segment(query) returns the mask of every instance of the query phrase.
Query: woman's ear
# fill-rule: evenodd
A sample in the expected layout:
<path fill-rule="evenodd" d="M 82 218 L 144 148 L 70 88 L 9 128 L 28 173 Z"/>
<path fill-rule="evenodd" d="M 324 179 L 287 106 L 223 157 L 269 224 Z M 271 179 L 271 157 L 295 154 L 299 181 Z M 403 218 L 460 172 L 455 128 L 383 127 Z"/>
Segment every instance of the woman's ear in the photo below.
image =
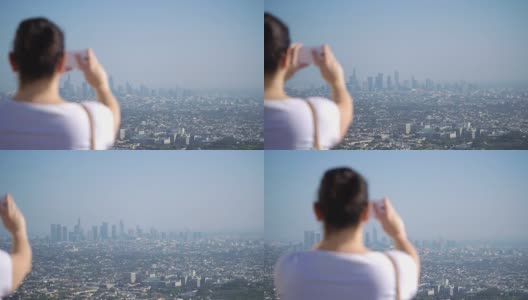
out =
<path fill-rule="evenodd" d="M 13 52 L 9 53 L 9 60 L 11 67 L 14 72 L 17 72 L 18 70 L 18 66 L 15 61 Z"/>
<path fill-rule="evenodd" d="M 64 54 L 61 59 L 60 59 L 56 69 L 56 71 L 62 74 L 71 70 L 66 68 L 66 53 L 64 53 Z"/>
<path fill-rule="evenodd" d="M 371 208 L 372 206 L 370 202 L 368 202 L 367 206 L 365 208 L 362 213 L 360 217 L 361 222 L 363 223 L 368 222 L 368 221 L 370 218 Z"/>
<path fill-rule="evenodd" d="M 322 213 L 318 202 L 314 202 L 313 207 L 314 213 L 316 217 L 316 220 L 321 222 L 323 219 L 323 215 Z"/>
<path fill-rule="evenodd" d="M 293 48 L 290 46 L 284 54 L 280 62 L 280 69 L 288 69 L 289 66 L 292 58 L 293 52 Z"/>

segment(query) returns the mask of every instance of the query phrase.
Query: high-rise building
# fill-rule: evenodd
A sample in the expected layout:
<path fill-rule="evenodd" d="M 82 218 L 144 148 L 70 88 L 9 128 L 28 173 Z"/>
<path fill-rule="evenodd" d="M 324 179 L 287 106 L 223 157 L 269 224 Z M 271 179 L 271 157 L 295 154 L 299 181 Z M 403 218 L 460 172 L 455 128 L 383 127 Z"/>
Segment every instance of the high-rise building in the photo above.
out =
<path fill-rule="evenodd" d="M 59 224 L 51 224 L 51 234 L 50 238 L 52 242 L 59 242 L 63 240 L 62 230 L 62 226 Z"/>
<path fill-rule="evenodd" d="M 472 139 L 476 139 L 477 133 L 476 129 L 474 128 L 473 127 L 470 131 L 471 133 L 471 137 Z"/>
<path fill-rule="evenodd" d="M 114 92 L 115 92 L 114 83 L 113 76 L 110 75 L 109 82 L 111 91 Z"/>
<path fill-rule="evenodd" d="M 425 88 L 428 90 L 434 90 L 434 82 L 430 79 L 428 78 L 426 79 Z"/>
<path fill-rule="evenodd" d="M 399 76 L 399 72 L 396 70 L 394 73 L 394 79 L 396 88 L 399 89 L 400 87 Z"/>
<path fill-rule="evenodd" d="M 51 224 L 50 227 L 50 239 L 52 242 L 56 242 L 60 241 L 61 237 L 60 230 L 60 225 L 56 224 Z M 58 226 L 58 231 L 57 229 Z"/>
<path fill-rule="evenodd" d="M 136 284 L 137 277 L 136 279 L 136 274 L 135 272 L 131 272 L 130 275 L 130 283 L 134 284 L 135 282 Z"/>
<path fill-rule="evenodd" d="M 311 231 L 305 231 L 304 234 L 304 247 L 307 248 L 312 247 L 315 243 L 315 232 L 310 230 Z"/>
<path fill-rule="evenodd" d="M 120 228 L 118 229 L 120 229 L 119 233 L 120 237 L 123 237 L 125 234 L 125 232 L 123 220 L 120 220 L 120 226 L 119 224 Z"/>
<path fill-rule="evenodd" d="M 86 99 L 89 97 L 89 92 L 88 87 L 86 82 L 83 82 L 82 85 L 82 96 L 85 100 Z"/>
<path fill-rule="evenodd" d="M 446 277 L 443 281 L 443 285 L 447 287 L 449 285 L 449 281 Z"/>
<path fill-rule="evenodd" d="M 372 92 L 374 90 L 374 86 L 373 77 L 369 76 L 368 79 L 368 88 L 369 92 Z"/>
<path fill-rule="evenodd" d="M 114 224 L 112 224 L 112 238 L 113 240 L 117 239 L 117 226 Z"/>
<path fill-rule="evenodd" d="M 119 136 L 120 140 L 124 140 L 126 137 L 126 129 L 120 129 Z"/>
<path fill-rule="evenodd" d="M 93 227 L 92 225 L 92 233 L 94 241 L 96 241 L 98 238 L 98 227 L 94 225 Z"/>
<path fill-rule="evenodd" d="M 63 85 L 63 87 L 61 93 L 62 94 L 67 97 L 70 97 L 75 95 L 75 90 L 73 85 L 71 81 L 71 74 L 68 74 L 68 75 Z"/>
<path fill-rule="evenodd" d="M 412 125 L 411 123 L 407 123 L 406 125 L 405 123 L 405 134 L 408 135 L 411 133 Z"/>
<path fill-rule="evenodd" d="M 127 82 L 126 85 L 126 93 L 129 94 L 133 94 L 133 89 L 129 82 Z"/>
<path fill-rule="evenodd" d="M 391 77 L 389 74 L 387 77 L 387 84 L 386 88 L 389 90 L 393 89 L 392 88 L 392 84 Z"/>
<path fill-rule="evenodd" d="M 62 226 L 62 241 L 66 241 L 68 240 L 67 233 L 67 228 L 66 226 Z"/>
<path fill-rule="evenodd" d="M 109 233 L 108 224 L 107 222 L 103 222 L 100 229 L 100 235 L 102 240 L 107 240 L 109 237 Z"/>
<path fill-rule="evenodd" d="M 376 78 L 375 86 L 376 90 L 382 90 L 383 88 L 383 75 L 382 73 L 378 73 L 377 77 Z"/>
<path fill-rule="evenodd" d="M 80 235 L 81 229 L 81 223 L 80 218 L 79 216 L 78 221 L 74 228 L 74 233 L 78 235 Z"/>
<path fill-rule="evenodd" d="M 352 76 L 350 76 L 349 81 L 349 85 L 351 90 L 358 90 L 360 89 L 359 82 L 356 75 L 356 70 L 354 67 Z"/>

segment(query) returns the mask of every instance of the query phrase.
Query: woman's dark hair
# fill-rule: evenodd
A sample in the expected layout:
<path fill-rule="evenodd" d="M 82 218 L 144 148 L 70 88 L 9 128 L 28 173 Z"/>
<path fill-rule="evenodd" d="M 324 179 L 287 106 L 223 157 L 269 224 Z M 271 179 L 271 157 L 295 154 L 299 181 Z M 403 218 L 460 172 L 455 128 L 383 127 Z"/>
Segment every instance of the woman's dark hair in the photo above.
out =
<path fill-rule="evenodd" d="M 19 77 L 22 84 L 28 83 L 36 80 L 52 76 L 55 71 L 57 65 L 64 55 L 64 34 L 57 25 L 45 18 L 32 18 L 24 20 L 20 23 L 17 29 L 12 52 L 14 61 L 18 67 Z"/>
<path fill-rule="evenodd" d="M 269 13 L 264 13 L 264 20 L 264 75 L 273 74 L 278 69 L 280 61 L 290 46 L 290 41 L 289 30 L 287 26 L 277 18 Z"/>
<path fill-rule="evenodd" d="M 350 168 L 343 167 L 332 169 L 326 171 L 321 181 L 318 193 L 318 199 L 316 203 L 322 214 L 325 227 L 332 230 L 339 230 L 347 227 L 359 225 L 360 217 L 368 205 L 368 185 L 364 178 L 359 174 Z"/>

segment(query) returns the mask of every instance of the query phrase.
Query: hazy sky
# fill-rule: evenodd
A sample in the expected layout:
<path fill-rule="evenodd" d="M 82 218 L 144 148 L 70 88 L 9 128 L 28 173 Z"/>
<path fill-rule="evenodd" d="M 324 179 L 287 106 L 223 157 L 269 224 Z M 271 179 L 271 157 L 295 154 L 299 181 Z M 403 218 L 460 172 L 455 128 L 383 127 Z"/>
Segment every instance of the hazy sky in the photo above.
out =
<path fill-rule="evenodd" d="M 153 226 L 160 230 L 179 230 L 184 229 L 208 231 L 230 231 L 263 233 L 263 153 L 259 151 L 147 151 L 133 152 L 129 151 L 109 152 L 39 151 L 30 152 L 20 151 L 1 151 L 0 156 L 0 194 L 11 192 L 26 218 L 30 234 L 48 234 L 51 223 L 65 224 L 71 229 L 80 215 L 83 228 L 106 221 L 116 225 L 122 218 L 127 229 L 139 225 L 147 229 Z"/>
<path fill-rule="evenodd" d="M 526 183 L 528 176 L 528 153 L 524 151 L 329 151 L 325 152 L 279 151 L 267 151 L 265 155 L 265 226 L 267 239 L 301 241 L 305 230 L 315 230 L 320 228 L 312 212 L 312 206 L 321 177 L 327 169 L 340 166 L 350 166 L 368 179 L 371 199 L 379 199 L 387 195 L 401 214 L 411 238 L 429 238 L 511 240 L 528 240 L 526 229 L 528 225 L 528 187 Z M 370 231 L 374 225 L 380 230 L 376 221 L 372 220 L 368 226 Z"/>
<path fill-rule="evenodd" d="M 66 36 L 66 45 L 68 49 L 93 48 L 109 73 L 113 75 L 117 84 L 128 80 L 134 83 L 143 83 L 150 87 L 160 87 L 169 88 L 177 85 L 192 88 L 262 88 L 263 51 L 262 26 L 262 17 L 263 4 L 259 1 L 233 0 L 206 0 L 108 1 L 102 0 L 80 1 L 59 0 L 47 1 L 13 0 L 2 0 L 0 7 L 0 90 L 13 89 L 17 80 L 11 71 L 7 60 L 17 26 L 21 20 L 31 17 L 42 16 L 49 18 L 62 28 Z"/>
<path fill-rule="evenodd" d="M 328 43 L 341 61 L 347 74 L 351 75 L 353 66 L 362 80 L 379 72 L 392 75 L 395 69 L 400 71 L 400 80 L 409 79 L 413 75 L 418 79 L 423 80 L 427 77 L 437 81 L 454 80 L 483 81 L 528 81 L 528 0 L 448 0 L 444 1 L 420 0 L 397 1 L 375 0 L 352 1 L 348 0 L 331 0 L 327 1 L 307 0 L 302 1 L 288 0 L 265 0 L 265 10 L 273 13 L 289 25 L 292 41 L 312 46 Z M 298 74 L 292 83 L 322 83 L 315 68 L 311 67 Z"/>

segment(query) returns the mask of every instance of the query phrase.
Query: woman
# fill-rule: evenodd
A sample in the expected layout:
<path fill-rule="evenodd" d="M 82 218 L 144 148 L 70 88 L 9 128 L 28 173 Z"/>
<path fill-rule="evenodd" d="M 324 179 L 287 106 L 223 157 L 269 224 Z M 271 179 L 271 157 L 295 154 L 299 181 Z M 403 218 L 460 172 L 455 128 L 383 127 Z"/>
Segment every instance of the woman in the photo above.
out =
<path fill-rule="evenodd" d="M 299 64 L 298 59 L 302 44 L 290 44 L 290 40 L 288 27 L 278 19 L 270 14 L 265 13 L 264 20 L 264 41 L 265 45 L 264 56 L 264 119 L 265 149 L 329 149 L 338 144 L 344 137 L 352 121 L 353 113 L 352 99 L 346 88 L 343 70 L 340 64 L 334 56 L 330 48 L 326 45 L 322 46 L 321 55 L 313 51 L 312 55 L 314 64 L 319 68 L 321 75 L 332 91 L 332 100 L 319 97 L 310 97 L 306 99 L 293 98 L 286 94 L 284 87 L 286 81 L 292 77 L 297 71 L 307 66 L 307 64 Z"/>
<path fill-rule="evenodd" d="M 0 217 L 5 227 L 12 237 L 12 249 L 10 254 L 0 250 L 0 299 L 6 296 L 17 289 L 31 269 L 32 254 L 28 239 L 24 217 L 17 207 L 12 197 L 8 194 L 0 204 Z"/>
<path fill-rule="evenodd" d="M 300 300 L 323 299 L 342 300 L 359 299 L 363 300 L 378 299 L 411 299 L 417 291 L 420 266 L 419 258 L 415 249 L 407 238 L 403 222 L 386 197 L 379 205 L 374 205 L 368 201 L 367 183 L 358 173 L 348 168 L 330 169 L 325 173 L 319 188 L 318 199 L 313 206 L 317 220 L 322 221 L 324 229 L 324 239 L 311 250 L 290 254 L 281 258 L 275 268 L 274 280 L 281 300 Z M 370 250 L 363 244 L 363 225 L 367 222 L 372 210 L 388 236 L 392 238 L 396 249 L 383 253 Z"/>
<path fill-rule="evenodd" d="M 107 149 L 113 145 L 120 122 L 120 107 L 109 87 L 106 73 L 91 49 L 87 49 L 87 59 L 76 58 L 78 66 L 90 86 L 94 89 L 99 102 L 91 101 L 80 104 L 68 102 L 59 95 L 59 84 L 61 75 L 67 72 L 63 32 L 55 24 L 44 18 L 35 18 L 22 21 L 16 32 L 13 49 L 9 56 L 12 69 L 18 73 L 19 87 L 12 100 L 0 104 L 0 149 Z"/>

